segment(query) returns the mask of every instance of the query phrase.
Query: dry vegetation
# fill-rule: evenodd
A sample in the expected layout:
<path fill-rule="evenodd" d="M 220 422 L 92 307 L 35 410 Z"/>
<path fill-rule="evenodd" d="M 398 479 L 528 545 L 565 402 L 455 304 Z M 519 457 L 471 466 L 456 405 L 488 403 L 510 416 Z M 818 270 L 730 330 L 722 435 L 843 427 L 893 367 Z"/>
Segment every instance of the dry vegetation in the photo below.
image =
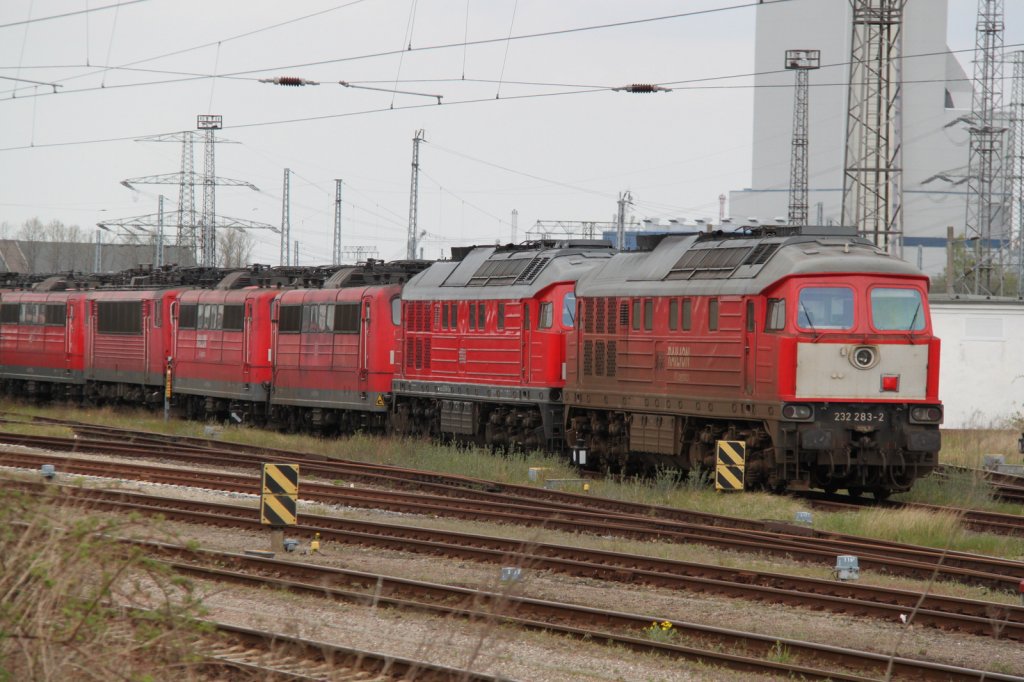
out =
<path fill-rule="evenodd" d="M 130 680 L 177 679 L 184 681 L 204 679 L 189 666 L 199 660 L 195 647 L 202 630 L 192 618 L 199 612 L 199 602 L 193 598 L 191 585 L 146 557 L 137 549 L 116 542 L 110 537 L 141 534 L 143 526 L 130 519 L 102 519 L 84 514 L 82 509 L 59 504 L 56 499 L 44 499 L 0 489 L 0 681 Z"/>

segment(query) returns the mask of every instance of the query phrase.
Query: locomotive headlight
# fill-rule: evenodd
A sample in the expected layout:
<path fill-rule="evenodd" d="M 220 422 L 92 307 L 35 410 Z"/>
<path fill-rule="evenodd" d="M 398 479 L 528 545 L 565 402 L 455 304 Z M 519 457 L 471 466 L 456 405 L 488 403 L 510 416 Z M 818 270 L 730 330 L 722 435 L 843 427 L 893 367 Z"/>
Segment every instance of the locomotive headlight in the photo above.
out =
<path fill-rule="evenodd" d="M 857 346 L 849 355 L 849 359 L 852 365 L 860 369 L 869 369 L 875 366 L 878 361 L 878 352 L 876 348 L 871 346 Z"/>
<path fill-rule="evenodd" d="M 812 408 L 806 405 L 788 404 L 782 408 L 782 415 L 784 419 L 795 421 L 806 421 L 811 419 L 813 412 Z"/>
<path fill-rule="evenodd" d="M 941 407 L 937 406 L 917 406 L 910 409 L 910 421 L 916 423 L 937 423 L 942 421 L 943 415 Z"/>

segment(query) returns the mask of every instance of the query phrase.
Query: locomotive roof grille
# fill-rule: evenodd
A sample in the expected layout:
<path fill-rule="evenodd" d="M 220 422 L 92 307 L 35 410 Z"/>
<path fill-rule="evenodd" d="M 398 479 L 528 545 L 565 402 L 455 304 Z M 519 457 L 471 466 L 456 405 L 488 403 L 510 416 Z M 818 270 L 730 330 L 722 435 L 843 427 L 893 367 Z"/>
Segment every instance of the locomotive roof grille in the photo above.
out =
<path fill-rule="evenodd" d="M 743 263 L 753 249 L 749 246 L 702 249 L 693 249 L 686 252 L 670 270 L 665 279 L 722 279 L 727 278 L 735 271 L 736 267 Z"/>
<path fill-rule="evenodd" d="M 476 271 L 467 284 L 469 286 L 484 286 L 507 285 L 515 283 L 520 274 L 529 266 L 533 259 L 529 258 L 520 258 L 516 259 L 486 260 Z"/>

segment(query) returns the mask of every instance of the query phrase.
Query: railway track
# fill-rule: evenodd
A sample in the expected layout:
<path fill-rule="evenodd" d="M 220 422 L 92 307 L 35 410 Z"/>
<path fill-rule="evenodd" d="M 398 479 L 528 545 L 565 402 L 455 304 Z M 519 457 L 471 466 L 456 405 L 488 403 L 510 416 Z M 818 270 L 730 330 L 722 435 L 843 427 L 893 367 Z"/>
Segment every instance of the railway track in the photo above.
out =
<path fill-rule="evenodd" d="M 591 529 L 602 533 L 617 532 L 627 536 L 702 543 L 737 550 L 772 554 L 799 560 L 828 564 L 838 554 L 856 554 L 864 567 L 927 580 L 934 571 L 941 578 L 984 584 L 999 589 L 1017 591 L 1024 564 L 957 552 L 948 552 L 856 537 L 813 532 L 783 523 L 781 531 L 764 529 L 780 525 L 739 519 L 737 528 L 707 524 L 704 517 L 711 517 L 712 522 L 730 518 L 669 508 L 624 503 L 625 508 L 656 515 L 643 518 L 639 514 L 623 515 L 617 501 L 542 489 L 542 493 L 559 493 L 554 498 L 529 499 L 532 517 L 523 510 L 501 511 L 486 514 L 481 510 L 465 513 L 468 518 L 512 516 L 512 521 L 550 527 L 567 527 L 575 531 Z M 477 501 L 482 497 L 507 504 L 517 499 L 520 488 L 534 493 L 538 489 L 525 486 L 500 486 L 500 493 L 479 490 L 486 482 L 415 471 L 292 457 L 321 475 L 333 478 L 339 476 L 366 478 L 376 482 L 413 482 L 416 487 L 442 491 L 448 498 L 468 489 L 454 484 L 469 481 L 479 486 L 467 490 Z M 39 446 L 138 456 L 156 456 L 227 465 L 223 455 L 214 455 L 212 463 L 207 457 L 209 453 L 191 450 L 180 452 L 161 445 L 156 449 L 108 441 L 3 435 L 0 441 Z M 457 514 L 459 510 L 448 500 L 441 500 L 431 513 Z M 233 461 L 234 465 L 255 467 L 262 459 L 250 454 L 246 461 Z M 600 514 L 598 522 L 582 513 L 592 505 Z M 663 509 L 672 517 L 682 517 L 685 521 L 662 518 Z M 609 515 L 608 505 L 619 510 L 618 515 Z M 579 502 L 579 508 L 560 500 Z M 419 513 L 424 513 L 421 502 Z"/>
<path fill-rule="evenodd" d="M 202 650 L 207 659 L 199 666 L 216 673 L 231 670 L 243 671 L 263 680 L 294 680 L 331 682 L 356 679 L 368 682 L 382 682 L 396 680 L 413 680 L 431 682 L 512 682 L 509 678 L 493 676 L 365 650 L 361 650 L 274 632 L 269 632 L 213 621 L 199 621 L 215 630 L 218 636 L 203 645 Z"/>
<path fill-rule="evenodd" d="M 663 617 L 607 611 L 557 602 L 521 597 L 512 594 L 469 589 L 357 571 L 151 542 L 125 541 L 144 548 L 181 574 L 216 581 L 282 590 L 366 606 L 396 608 L 485 623 L 553 633 L 580 640 L 760 674 L 783 674 L 810 679 L 856 680 L 876 679 L 890 672 L 898 678 L 936 680 L 1009 680 L 1012 676 L 822 644 L 735 631 L 672 620 L 672 641 L 653 640 L 642 635 L 651 622 L 667 621 Z M 258 661 L 268 659 L 266 633 L 246 637 L 245 657 L 240 660 L 234 645 L 221 655 L 232 663 L 250 661 L 254 642 Z M 276 658 L 271 669 L 293 670 L 293 661 Z M 782 649 L 793 659 L 787 662 L 770 660 Z M 414 677 L 418 679 L 450 679 L 442 676 Z M 495 679 L 482 676 L 461 679 Z"/>
<path fill-rule="evenodd" d="M 295 533 L 309 536 L 317 532 L 330 540 L 438 555 L 457 556 L 504 566 L 517 565 L 615 581 L 649 584 L 668 588 L 878 618 L 893 622 L 916 610 L 916 624 L 987 636 L 993 635 L 1024 641 L 1024 607 L 929 594 L 923 597 L 917 592 L 749 570 L 737 570 L 713 565 L 667 560 L 549 544 L 526 543 L 466 534 L 340 520 L 303 514 Z M 131 493 L 118 493 L 76 487 L 62 490 L 62 496 L 81 499 L 92 507 L 114 511 L 127 510 L 161 514 L 184 521 L 260 529 L 253 507 L 191 502 Z M 21 482 L 30 491 L 40 491 L 38 484 Z"/>

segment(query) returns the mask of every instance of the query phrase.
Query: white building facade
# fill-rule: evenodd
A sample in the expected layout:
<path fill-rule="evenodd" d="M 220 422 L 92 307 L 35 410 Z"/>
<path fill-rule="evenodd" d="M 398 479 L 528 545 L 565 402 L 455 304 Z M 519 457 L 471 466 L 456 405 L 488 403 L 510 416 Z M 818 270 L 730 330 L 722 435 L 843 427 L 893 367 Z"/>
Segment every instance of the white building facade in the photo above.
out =
<path fill-rule="evenodd" d="M 789 187 L 795 73 L 783 69 L 786 49 L 820 49 L 822 68 L 810 72 L 808 152 L 809 223 L 816 224 L 820 213 L 823 224 L 841 224 L 852 12 L 849 0 L 800 0 L 757 7 L 752 187 L 730 193 L 729 211 L 735 223 L 754 216 L 764 222 L 787 214 Z M 966 173 L 970 145 L 965 125 L 955 120 L 970 113 L 972 93 L 969 77 L 947 47 L 947 0 L 908 0 L 903 25 L 902 156 L 904 246 L 903 257 L 935 275 L 945 267 L 946 226 L 953 225 L 957 234 L 963 234 L 966 211 L 966 184 L 952 184 Z"/>
<path fill-rule="evenodd" d="M 941 339 L 940 395 L 945 411 L 944 428 L 976 428 L 1007 427 L 1024 415 L 1024 355 L 1021 351 L 1021 340 L 1024 336 L 1024 306 L 1021 302 L 971 301 L 931 297 L 930 304 L 934 332 Z"/>

